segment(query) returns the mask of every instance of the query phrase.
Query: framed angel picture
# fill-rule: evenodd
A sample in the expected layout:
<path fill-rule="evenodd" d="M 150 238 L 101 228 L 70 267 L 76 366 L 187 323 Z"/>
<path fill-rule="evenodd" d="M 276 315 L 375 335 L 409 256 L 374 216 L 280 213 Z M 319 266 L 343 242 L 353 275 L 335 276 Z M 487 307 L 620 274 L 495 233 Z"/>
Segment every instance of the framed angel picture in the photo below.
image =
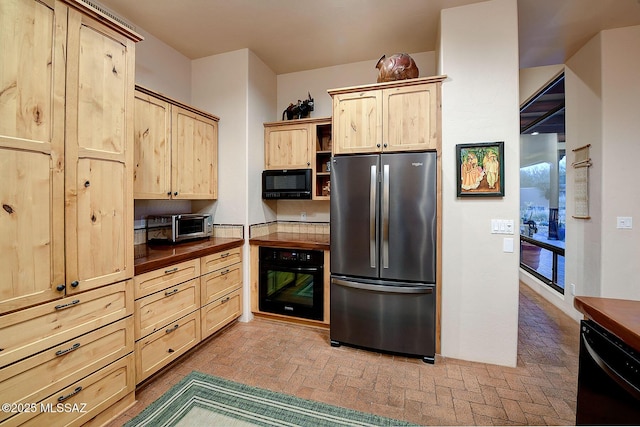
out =
<path fill-rule="evenodd" d="M 504 141 L 496 142 L 461 144 L 456 144 L 457 180 L 457 197 L 478 197 L 483 196 L 504 197 Z"/>

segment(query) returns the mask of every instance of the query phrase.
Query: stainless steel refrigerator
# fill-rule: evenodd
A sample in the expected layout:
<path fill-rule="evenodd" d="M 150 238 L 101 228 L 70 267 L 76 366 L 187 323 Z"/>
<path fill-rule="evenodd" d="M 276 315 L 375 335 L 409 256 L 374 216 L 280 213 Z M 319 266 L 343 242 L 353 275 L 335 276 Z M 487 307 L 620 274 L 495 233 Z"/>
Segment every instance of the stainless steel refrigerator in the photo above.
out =
<path fill-rule="evenodd" d="M 376 154 L 333 157 L 331 171 L 331 275 L 330 302 L 330 339 L 333 346 L 345 344 L 390 352 L 419 356 L 426 362 L 433 363 L 435 351 L 436 287 L 436 191 L 436 152 L 431 152 L 414 153 Z"/>

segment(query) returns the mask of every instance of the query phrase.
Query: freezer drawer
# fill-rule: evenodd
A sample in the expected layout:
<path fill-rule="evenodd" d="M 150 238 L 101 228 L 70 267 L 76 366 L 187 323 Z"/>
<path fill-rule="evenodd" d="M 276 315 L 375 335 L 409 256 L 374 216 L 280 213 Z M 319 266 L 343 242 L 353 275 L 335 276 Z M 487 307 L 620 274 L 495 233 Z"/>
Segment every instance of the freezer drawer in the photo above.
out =
<path fill-rule="evenodd" d="M 355 281 L 332 275 L 330 298 L 330 333 L 331 345 L 336 346 L 347 344 L 372 349 L 423 357 L 424 362 L 433 363 L 435 352 L 435 311 L 436 303 L 435 286 L 424 284 L 417 285 L 413 284 L 392 285 L 377 283 L 370 281 Z"/>

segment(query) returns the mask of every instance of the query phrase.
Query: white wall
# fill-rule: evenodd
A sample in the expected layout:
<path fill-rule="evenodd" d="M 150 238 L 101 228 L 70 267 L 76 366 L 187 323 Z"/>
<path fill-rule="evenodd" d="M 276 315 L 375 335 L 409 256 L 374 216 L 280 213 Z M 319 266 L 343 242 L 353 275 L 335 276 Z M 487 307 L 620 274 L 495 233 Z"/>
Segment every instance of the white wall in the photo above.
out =
<path fill-rule="evenodd" d="M 520 70 L 519 85 L 520 83 L 519 94 L 519 102 L 521 106 L 526 100 L 527 101 L 541 89 L 546 86 L 556 77 L 564 71 L 564 64 L 554 65 L 529 68 Z"/>
<path fill-rule="evenodd" d="M 443 254 L 441 355 L 468 360 L 515 366 L 517 357 L 519 256 L 517 251 L 510 253 L 503 252 L 504 235 L 490 235 L 491 218 L 512 219 L 517 223 L 519 215 L 519 113 L 517 4 L 509 0 L 493 0 L 464 7 L 446 9 L 441 12 L 439 73 L 447 75 L 442 91 L 443 145 L 442 157 L 443 179 Z M 505 198 L 456 198 L 455 144 L 490 141 L 505 141 Z M 518 236 L 512 234 L 513 243 L 516 249 Z"/>
<path fill-rule="evenodd" d="M 314 110 L 310 117 L 330 117 L 332 113 L 332 100 L 327 90 L 336 88 L 376 83 L 378 71 L 375 67 L 379 57 L 371 60 L 293 73 L 277 75 L 277 114 L 271 121 L 281 120 L 283 111 L 292 103 L 306 99 L 309 92 L 314 99 Z M 435 72 L 435 52 L 422 52 L 420 53 L 410 53 L 418 68 L 421 77 L 433 76 Z"/>
<path fill-rule="evenodd" d="M 191 60 L 181 54 L 142 29 L 136 29 L 145 39 L 136 45 L 135 83 L 168 96 L 179 101 L 189 104 L 191 93 Z M 193 211 L 191 202 L 186 200 L 135 200 L 134 207 L 136 220 L 143 220 L 148 215 L 172 213 L 184 213 Z"/>
<path fill-rule="evenodd" d="M 248 48 L 237 51 L 203 58 L 192 61 L 192 105 L 213 113 L 220 117 L 218 141 L 218 201 L 213 210 L 215 223 L 226 224 L 245 224 L 247 217 L 247 148 L 248 77 L 249 55 Z"/>
<path fill-rule="evenodd" d="M 276 108 L 277 93 L 276 88 L 276 74 L 260 60 L 251 50 L 249 56 L 248 129 L 248 142 L 247 176 L 248 188 L 247 196 L 248 216 L 248 225 L 269 222 L 276 220 L 275 204 L 262 202 L 262 187 L 261 175 L 264 168 L 264 128 L 263 123 L 270 121 Z"/>
<path fill-rule="evenodd" d="M 179 101 L 189 104 L 191 95 L 191 60 L 143 30 L 138 30 L 145 39 L 136 44 L 136 54 L 135 83 L 164 94 Z"/>
<path fill-rule="evenodd" d="M 246 238 L 250 224 L 272 220 L 274 215 L 267 205 L 261 203 L 261 173 L 264 163 L 264 140 L 262 123 L 274 112 L 276 96 L 275 87 L 275 74 L 252 52 L 246 49 L 194 60 L 192 64 L 192 105 L 214 112 L 220 117 L 218 156 L 219 181 L 218 186 L 218 200 L 214 206 L 215 223 L 244 224 Z M 248 239 L 244 241 L 243 253 L 244 262 L 243 314 L 240 320 L 247 321 L 252 318 L 250 303 L 250 260 Z"/>
<path fill-rule="evenodd" d="M 639 170 L 638 154 L 640 129 L 639 113 L 640 109 L 640 53 L 637 48 L 640 44 L 640 26 L 603 31 L 601 40 L 602 52 L 602 158 L 593 160 L 594 165 L 591 169 L 602 166 L 602 254 L 601 297 L 622 298 L 640 300 L 640 262 L 640 192 L 635 185 Z M 635 224 L 632 230 L 616 228 L 616 216 L 634 216 Z"/>

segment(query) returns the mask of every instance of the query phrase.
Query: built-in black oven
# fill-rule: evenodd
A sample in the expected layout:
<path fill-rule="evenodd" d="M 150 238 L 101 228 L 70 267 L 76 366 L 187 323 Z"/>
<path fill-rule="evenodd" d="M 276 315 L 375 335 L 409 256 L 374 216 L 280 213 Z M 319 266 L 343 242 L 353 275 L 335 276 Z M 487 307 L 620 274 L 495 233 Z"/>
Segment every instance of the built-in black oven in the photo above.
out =
<path fill-rule="evenodd" d="M 259 247 L 259 310 L 263 312 L 280 314 L 309 319 L 322 321 L 324 317 L 324 255 L 322 251 L 285 248 Z"/>

